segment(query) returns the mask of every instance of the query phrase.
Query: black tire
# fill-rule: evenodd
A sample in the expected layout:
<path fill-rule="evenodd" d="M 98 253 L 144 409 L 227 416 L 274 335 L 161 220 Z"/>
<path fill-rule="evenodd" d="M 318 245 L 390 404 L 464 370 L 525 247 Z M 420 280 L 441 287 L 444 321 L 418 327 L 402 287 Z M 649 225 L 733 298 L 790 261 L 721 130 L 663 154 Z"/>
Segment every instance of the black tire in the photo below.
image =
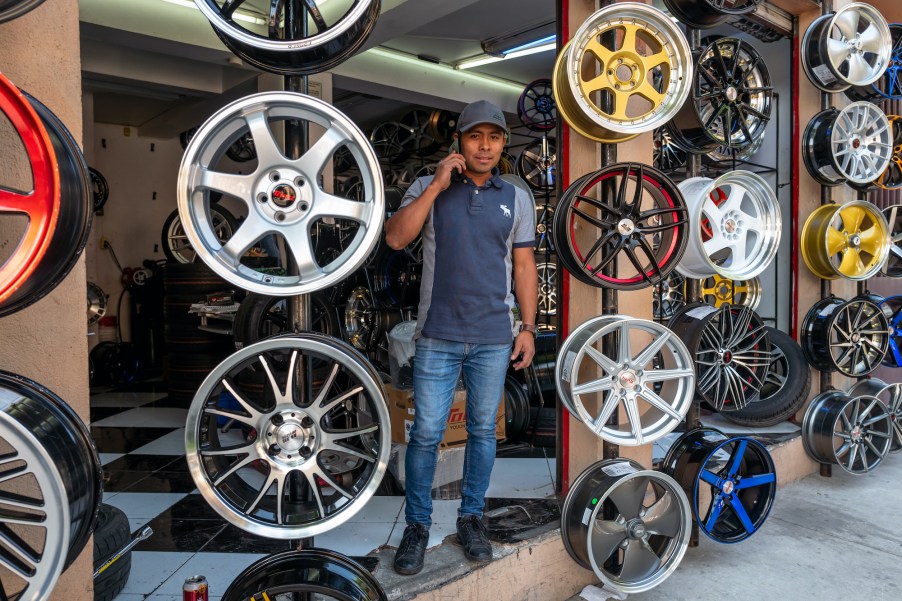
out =
<path fill-rule="evenodd" d="M 530 407 L 525 387 L 515 376 L 507 375 L 505 379 L 504 388 L 505 416 L 506 437 L 511 440 L 520 440 L 526 431 L 530 420 Z"/>
<path fill-rule="evenodd" d="M 231 290 L 232 286 L 212 271 L 209 267 L 202 263 L 170 263 L 163 266 L 162 270 L 163 274 L 164 289 L 165 295 L 194 295 L 199 299 L 209 293 Z"/>
<path fill-rule="evenodd" d="M 102 210 L 109 197 L 109 187 L 107 181 L 101 172 L 93 168 L 89 168 L 89 172 L 93 198 L 93 210 L 95 213 Z"/>
<path fill-rule="evenodd" d="M 249 293 L 241 302 L 234 318 L 232 330 L 236 349 L 240 349 L 270 336 L 289 331 L 285 298 Z M 309 330 L 337 338 L 340 332 L 338 318 L 335 307 L 329 300 L 325 291 L 318 291 L 308 295 L 311 306 L 311 322 Z"/>
<path fill-rule="evenodd" d="M 767 334 L 771 343 L 773 359 L 758 400 L 750 403 L 738 411 L 726 411 L 719 413 L 723 418 L 738 425 L 750 427 L 770 426 L 783 422 L 795 415 L 807 400 L 811 384 L 810 369 L 801 348 L 788 334 L 766 325 Z"/>
<path fill-rule="evenodd" d="M 102 504 L 97 519 L 93 535 L 93 565 L 95 571 L 128 543 L 131 537 L 129 522 L 125 514 L 119 509 L 107 504 Z M 124 588 L 130 574 L 132 554 L 130 550 L 108 567 L 94 579 L 94 601 L 112 601 Z"/>

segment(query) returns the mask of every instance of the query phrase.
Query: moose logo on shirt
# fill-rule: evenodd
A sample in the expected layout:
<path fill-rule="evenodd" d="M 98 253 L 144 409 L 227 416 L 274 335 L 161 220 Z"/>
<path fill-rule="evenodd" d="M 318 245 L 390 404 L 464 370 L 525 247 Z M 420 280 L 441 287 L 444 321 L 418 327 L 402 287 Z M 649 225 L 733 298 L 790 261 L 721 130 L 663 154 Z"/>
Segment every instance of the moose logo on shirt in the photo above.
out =
<path fill-rule="evenodd" d="M 505 217 L 511 218 L 511 211 L 506 205 L 502 204 L 500 205 L 499 205 Z"/>

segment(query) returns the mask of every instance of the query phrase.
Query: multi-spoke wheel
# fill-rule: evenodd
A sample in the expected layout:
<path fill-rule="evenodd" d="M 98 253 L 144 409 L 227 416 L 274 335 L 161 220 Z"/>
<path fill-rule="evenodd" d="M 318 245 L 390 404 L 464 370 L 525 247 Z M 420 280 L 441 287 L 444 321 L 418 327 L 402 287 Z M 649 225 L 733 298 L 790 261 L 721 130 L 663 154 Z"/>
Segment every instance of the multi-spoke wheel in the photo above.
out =
<path fill-rule="evenodd" d="M 851 201 L 844 204 L 826 204 L 815 209 L 806 220 L 801 233 L 801 254 L 808 268 L 817 276 L 824 279 L 836 279 L 840 277 L 853 280 L 865 280 L 876 274 L 885 263 L 890 252 L 889 227 L 881 210 L 867 201 Z"/>
<path fill-rule="evenodd" d="M 664 4 L 671 13 L 682 22 L 696 29 L 712 28 L 723 23 L 732 17 L 747 14 L 755 10 L 762 0 L 664 0 Z"/>
<path fill-rule="evenodd" d="M 625 290 L 642 288 L 660 282 L 677 266 L 685 249 L 688 230 L 687 213 L 682 194 L 668 177 L 652 167 L 636 163 L 618 163 L 582 177 L 572 184 L 560 198 L 554 218 L 554 235 L 561 262 L 574 276 L 587 284 Z"/>
<path fill-rule="evenodd" d="M 516 174 L 525 181 L 535 190 L 553 192 L 555 187 L 556 179 L 555 175 L 556 159 L 555 140 L 544 135 L 541 139 L 533 141 L 522 150 L 515 163 Z"/>
<path fill-rule="evenodd" d="M 539 315 L 556 315 L 557 312 L 556 307 L 557 303 L 556 290 L 556 263 L 546 263 L 537 264 L 539 289 L 538 290 L 538 311 Z"/>
<path fill-rule="evenodd" d="M 848 182 L 855 184 L 868 184 L 878 179 L 890 165 L 893 152 L 893 132 L 886 116 L 880 108 L 870 102 L 853 102 L 840 111 L 834 108 L 823 111 L 814 116 L 807 126 L 803 138 L 803 159 L 811 176 L 823 185 L 833 186 Z"/>
<path fill-rule="evenodd" d="M 716 429 L 698 428 L 687 432 L 672 444 L 662 464 L 662 471 L 678 481 L 691 501 L 695 518 L 701 531 L 717 542 L 732 543 L 743 541 L 758 531 L 765 521 L 773 504 L 777 486 L 774 464 L 766 448 L 754 439 L 742 437 L 731 438 Z"/>
<path fill-rule="evenodd" d="M 695 380 L 692 358 L 685 346 L 667 327 L 653 322 L 619 315 L 595 317 L 580 325 L 568 336 L 559 352 L 555 372 L 558 394 L 568 411 L 600 437 L 616 444 L 633 446 L 650 443 L 672 431 L 681 421 L 691 405 Z M 616 416 L 618 408 L 623 408 L 627 423 L 609 424 L 611 416 Z M 602 401 L 597 416 L 594 410 L 596 398 Z"/>
<path fill-rule="evenodd" d="M 101 464 L 89 432 L 79 416 L 59 397 L 36 382 L 19 375 L 0 371 L 0 443 L 4 451 L 0 468 L 0 529 L 3 543 L 0 547 L 0 596 L 6 599 L 41 600 L 49 598 L 60 573 L 76 559 L 89 539 L 101 504 L 103 475 Z"/>
<path fill-rule="evenodd" d="M 685 282 L 684 278 L 676 272 L 672 272 L 653 288 L 653 314 L 655 319 L 664 320 L 668 320 L 679 310 L 685 305 L 685 292 L 684 288 Z"/>
<path fill-rule="evenodd" d="M 752 144 L 742 148 L 720 146 L 706 154 L 707 158 L 715 162 L 726 162 L 733 163 L 739 161 L 749 161 L 760 150 L 764 140 L 763 132 Z"/>
<path fill-rule="evenodd" d="M 240 573 L 223 594 L 222 601 L 247 601 L 251 599 L 274 601 L 289 601 L 314 595 L 317 600 L 333 599 L 339 601 L 387 601 L 387 596 L 374 576 L 365 568 L 348 557 L 334 551 L 317 549 L 307 549 L 282 552 L 259 560 Z"/>
<path fill-rule="evenodd" d="M 561 533 L 564 545 L 572 559 L 584 568 L 592 570 L 607 588 L 626 593 L 638 593 L 657 586 L 676 570 L 689 544 L 691 520 L 689 502 L 679 484 L 669 476 L 656 471 L 646 470 L 633 460 L 606 460 L 590 465 L 572 484 L 561 510 Z"/>
<path fill-rule="evenodd" d="M 44 2 L 44 0 L 0 0 L 0 24 L 17 18 L 29 12 Z"/>
<path fill-rule="evenodd" d="M 728 150 L 747 148 L 761 137 L 769 120 L 773 94 L 770 77 L 763 59 L 754 47 L 738 38 L 722 37 L 711 42 L 697 57 L 691 102 L 687 102 L 666 128 L 677 146 L 688 152 L 703 154 L 722 147 Z"/>
<path fill-rule="evenodd" d="M 183 263 L 192 263 L 197 258 L 197 254 L 192 247 L 181 221 L 177 208 L 168 216 L 163 225 L 162 232 L 162 247 L 164 254 L 169 261 Z M 210 223 L 221 244 L 225 244 L 232 236 L 238 227 L 238 221 L 228 211 L 217 205 L 211 205 L 210 210 Z"/>
<path fill-rule="evenodd" d="M 432 136 L 429 130 L 430 113 L 420 109 L 414 109 L 404 114 L 399 122 L 398 140 L 405 153 L 421 157 L 429 156 L 438 150 L 440 145 Z"/>
<path fill-rule="evenodd" d="M 666 127 L 662 127 L 654 130 L 653 139 L 653 166 L 657 169 L 667 172 L 676 170 L 684 166 L 687 159 L 687 153 L 674 144 L 672 137 Z"/>
<path fill-rule="evenodd" d="M 695 177 L 681 182 L 679 186 L 689 209 L 690 234 L 684 258 L 676 268 L 683 275 L 690 278 L 702 279 L 718 274 L 725 278 L 737 280 L 747 280 L 761 274 L 770 264 L 778 250 L 782 227 L 782 221 L 779 204 L 772 190 L 760 176 L 748 171 L 736 170 L 714 179 Z"/>
<path fill-rule="evenodd" d="M 261 0 L 237 3 L 221 0 L 196 0 L 196 5 L 208 20 L 218 36 L 230 50 L 244 60 L 262 70 L 285 75 L 308 75 L 326 71 L 336 66 L 351 56 L 360 48 L 375 26 L 380 10 L 380 0 L 343 0 L 326 3 L 321 0 L 289 0 L 276 3 Z"/>
<path fill-rule="evenodd" d="M 357 349 L 364 351 L 370 350 L 374 347 L 379 330 L 377 325 L 376 312 L 372 295 L 366 287 L 357 287 L 351 292 L 346 304 L 344 317 L 345 339 Z"/>
<path fill-rule="evenodd" d="M 854 397 L 863 395 L 878 398 L 888 408 L 893 431 L 889 452 L 896 453 L 902 451 L 902 383 L 888 383 L 875 378 L 857 381 L 849 390 L 847 395 Z"/>
<path fill-rule="evenodd" d="M 889 332 L 888 350 L 884 358 L 883 364 L 889 367 L 902 367 L 902 295 L 894 295 L 886 298 L 880 301 L 879 305 L 888 322 Z"/>
<path fill-rule="evenodd" d="M 366 359 L 351 347 L 335 338 L 309 333 L 273 337 L 241 349 L 217 366 L 202 383 L 189 409 L 185 440 L 189 469 L 201 494 L 220 516 L 245 531 L 272 538 L 297 539 L 325 532 L 352 517 L 374 493 L 385 471 L 390 448 L 390 423 L 381 379 Z M 244 384 L 262 380 L 262 388 Z"/>
<path fill-rule="evenodd" d="M 685 344 L 695 358 L 696 380 L 696 389 L 699 395 L 717 411 L 731 411 L 741 409 L 758 398 L 766 377 L 770 361 L 770 344 L 767 332 L 759 316 L 751 308 L 726 304 L 717 309 L 699 302 L 686 306 L 671 319 L 668 325 Z"/>
<path fill-rule="evenodd" d="M 402 146 L 401 141 L 402 134 L 401 127 L 397 122 L 382 122 L 374 127 L 369 135 L 369 139 L 377 156 L 384 161 L 391 164 L 397 164 L 403 161 L 409 157 L 409 152 Z"/>
<path fill-rule="evenodd" d="M 884 358 L 888 349 L 890 334 L 887 318 L 874 302 L 864 297 L 858 297 L 846 302 L 833 296 L 816 302 L 806 315 L 801 328 L 802 348 L 809 363 L 822 372 L 838 371 L 849 377 L 862 377 L 875 370 Z"/>
<path fill-rule="evenodd" d="M 559 112 L 575 131 L 593 140 L 614 143 L 627 140 L 664 124 L 674 116 L 689 94 L 692 74 L 692 62 L 689 44 L 679 27 L 661 10 L 639 3 L 618 3 L 600 9 L 590 16 L 574 33 L 572 39 L 559 55 L 555 66 L 553 86 Z"/>
<path fill-rule="evenodd" d="M 839 391 L 833 390 L 822 393 L 813 399 L 805 413 L 802 428 L 802 443 L 808 455 L 817 462 L 825 464 L 836 464 L 851 474 L 864 474 L 878 466 L 888 452 L 893 436 L 893 426 L 889 411 L 885 404 L 874 396 L 858 396 L 853 398 Z"/>
<path fill-rule="evenodd" d="M 704 280 L 701 284 L 702 301 L 716 307 L 726 304 L 744 305 L 756 310 L 761 301 L 761 288 L 760 281 L 757 277 L 744 281 L 736 281 L 720 277 L 718 274 Z"/>
<path fill-rule="evenodd" d="M 306 293 L 331 286 L 344 279 L 362 265 L 381 237 L 384 214 L 384 188 L 377 158 L 362 132 L 344 115 L 329 105 L 313 97 L 287 92 L 269 92 L 245 97 L 224 107 L 205 122 L 190 143 L 182 159 L 178 181 L 179 214 L 188 239 L 197 254 L 218 275 L 232 284 L 257 293 L 284 296 Z M 359 168 L 364 191 L 362 202 L 324 192 L 320 176 L 337 149 L 343 146 L 349 148 Z M 262 238 L 279 234 L 296 262 L 298 275 L 275 275 L 243 266 L 240 258 Z M 325 133 L 298 158 L 289 158 L 280 146 L 272 127 L 290 119 L 317 124 L 325 128 Z M 210 217 L 210 196 L 215 191 L 247 204 L 247 216 L 228 241 L 222 245 Z M 248 174 L 226 173 L 218 170 L 218 159 L 234 138 L 249 131 L 252 135 L 258 158 L 256 170 Z M 336 223 L 349 233 L 345 238 L 346 244 L 334 260 L 321 264 L 316 260 L 310 234 L 322 220 Z"/>
<path fill-rule="evenodd" d="M 519 119 L 524 126 L 533 131 L 543 132 L 553 130 L 556 125 L 557 110 L 553 94 L 552 79 L 540 79 L 529 83 L 519 97 L 517 110 Z"/>
<path fill-rule="evenodd" d="M 882 269 L 883 274 L 889 277 L 898 278 L 902 277 L 902 204 L 898 204 L 887 207 L 883 211 L 890 233 L 890 245 L 888 258 Z"/>
<path fill-rule="evenodd" d="M 889 65 L 892 48 L 891 34 L 887 23 L 878 10 L 864 3 L 850 3 L 834 13 L 825 14 L 812 22 L 804 34 L 801 46 L 801 57 L 804 71 L 813 85 L 826 92 L 840 92 L 851 86 L 865 86 L 878 80 Z"/>

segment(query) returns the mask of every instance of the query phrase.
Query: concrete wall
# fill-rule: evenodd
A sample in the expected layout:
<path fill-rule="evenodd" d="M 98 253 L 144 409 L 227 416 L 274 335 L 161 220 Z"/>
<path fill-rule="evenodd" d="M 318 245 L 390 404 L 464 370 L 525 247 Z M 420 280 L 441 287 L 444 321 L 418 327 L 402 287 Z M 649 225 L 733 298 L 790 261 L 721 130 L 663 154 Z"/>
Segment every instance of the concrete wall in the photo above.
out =
<path fill-rule="evenodd" d="M 62 284 L 35 305 L 0 320 L 0 368 L 32 378 L 59 394 L 87 421 L 88 417 L 88 387 L 85 304 L 86 300 L 84 262 L 82 258 Z M 36 97 L 60 118 L 77 140 L 82 138 L 79 38 L 77 3 L 61 0 L 49 0 L 24 16 L 0 25 L 0 72 L 18 86 Z M 92 579 L 92 546 L 89 541 L 83 553 L 58 582 L 51 600 L 88 601 L 93 598 Z M 8 145 L 0 145 L 0 165 L 7 164 L 15 150 Z"/>

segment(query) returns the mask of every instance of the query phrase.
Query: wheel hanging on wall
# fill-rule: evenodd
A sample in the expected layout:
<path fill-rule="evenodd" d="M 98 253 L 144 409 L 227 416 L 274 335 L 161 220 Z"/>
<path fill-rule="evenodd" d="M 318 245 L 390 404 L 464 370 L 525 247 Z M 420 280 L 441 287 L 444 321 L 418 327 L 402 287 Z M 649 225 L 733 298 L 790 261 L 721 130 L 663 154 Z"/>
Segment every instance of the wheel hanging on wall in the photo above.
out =
<path fill-rule="evenodd" d="M 864 297 L 857 297 L 847 302 L 832 296 L 815 303 L 807 313 L 801 326 L 801 346 L 809 363 L 821 372 L 839 372 L 849 377 L 862 377 L 874 371 L 885 357 L 889 344 L 889 328 L 886 316 L 874 302 Z"/>
<path fill-rule="evenodd" d="M 752 401 L 745 407 L 736 411 L 723 412 L 721 415 L 727 420 L 738 425 L 755 428 L 775 425 L 791 418 L 800 410 L 808 398 L 811 382 L 810 370 L 802 349 L 789 335 L 777 329 L 765 326 L 771 346 L 770 363 L 758 399 Z"/>
<path fill-rule="evenodd" d="M 887 383 L 879 379 L 873 378 L 858 381 L 848 390 L 848 397 L 868 396 L 877 398 L 888 408 L 892 429 L 892 438 L 888 452 L 895 453 L 902 451 L 902 383 Z"/>
<path fill-rule="evenodd" d="M 410 256 L 415 252 L 414 248 L 409 253 L 406 247 L 404 250 L 387 252 L 380 259 L 375 266 L 373 282 L 373 292 L 383 305 L 394 307 L 400 307 L 417 306 L 419 302 L 420 267 Z M 419 251 L 422 255 L 422 242 Z"/>
<path fill-rule="evenodd" d="M 89 172 L 93 201 L 93 210 L 95 213 L 102 210 L 109 197 L 109 187 L 107 181 L 101 172 L 89 166 Z"/>
<path fill-rule="evenodd" d="M 458 114 L 443 110 L 436 109 L 430 114 L 429 125 L 429 132 L 433 139 L 442 145 L 450 144 L 454 134 L 457 130 L 457 122 Z"/>
<path fill-rule="evenodd" d="M 262 536 L 281 539 L 299 539 L 319 534 L 338 526 L 358 512 L 378 487 L 386 468 L 390 447 L 390 423 L 381 379 L 367 360 L 350 346 L 334 338 L 312 333 L 303 333 L 266 339 L 237 351 L 217 366 L 202 383 L 188 411 L 185 441 L 189 469 L 201 494 L 219 515 L 242 530 Z M 241 388 L 242 376 L 263 373 L 267 382 L 260 393 L 248 393 Z M 309 375 L 306 382 L 298 377 L 298 369 Z M 219 429 L 227 422 L 232 422 L 227 432 Z"/>
<path fill-rule="evenodd" d="M 687 204 L 690 227 L 689 238 L 684 258 L 676 268 L 684 277 L 702 279 L 718 274 L 726 279 L 747 280 L 759 275 L 770 265 L 778 250 L 782 227 L 782 220 L 779 204 L 772 190 L 761 177 L 749 171 L 737 170 L 725 174 L 714 180 L 703 177 L 693 177 L 678 184 Z"/>
<path fill-rule="evenodd" d="M 398 134 L 399 143 L 406 153 L 420 157 L 426 157 L 439 150 L 440 145 L 431 134 L 429 130 L 430 113 L 420 109 L 413 109 L 404 114 L 398 123 L 399 127 Z"/>
<path fill-rule="evenodd" d="M 853 100 L 879 101 L 884 100 L 902 100 L 902 24 L 898 23 L 888 23 L 892 46 L 890 61 L 883 75 L 875 82 L 867 86 L 852 86 L 845 90 L 846 95 Z"/>
<path fill-rule="evenodd" d="M 557 314 L 557 298 L 556 291 L 557 275 L 555 263 L 546 262 L 537 264 L 538 278 L 538 315 L 551 316 Z"/>
<path fill-rule="evenodd" d="M 237 139 L 226 151 L 226 155 L 232 160 L 239 163 L 249 162 L 257 158 L 252 135 L 248 132 Z"/>
<path fill-rule="evenodd" d="M 809 122 L 803 136 L 803 158 L 809 174 L 822 185 L 835 186 L 848 182 L 864 185 L 877 180 L 890 165 L 893 152 L 893 132 L 886 116 L 880 108 L 870 102 L 853 102 L 841 110 L 829 109 L 816 114 Z"/>
<path fill-rule="evenodd" d="M 896 204 L 883 209 L 883 213 L 887 222 L 890 234 L 890 242 L 889 255 L 886 262 L 882 268 L 882 273 L 889 277 L 898 278 L 902 277 L 902 204 Z"/>
<path fill-rule="evenodd" d="M 719 162 L 748 161 L 758 152 L 763 144 L 764 137 L 763 132 L 752 144 L 740 149 L 733 147 L 718 146 L 715 150 L 708 152 L 706 156 L 712 161 Z"/>
<path fill-rule="evenodd" d="M 553 93 L 552 79 L 538 79 L 528 84 L 518 99 L 517 114 L 522 124 L 532 131 L 545 132 L 556 129 L 557 111 Z"/>
<path fill-rule="evenodd" d="M 379 332 L 377 326 L 376 311 L 372 295 L 366 287 L 357 287 L 351 291 L 345 306 L 344 324 L 345 339 L 355 348 L 362 351 L 368 351 L 373 349 Z"/>
<path fill-rule="evenodd" d="M 891 128 L 892 152 L 888 166 L 873 183 L 879 188 L 886 190 L 896 190 L 902 188 L 902 116 L 892 115 L 886 115 Z"/>
<path fill-rule="evenodd" d="M 181 221 L 177 208 L 165 220 L 162 229 L 162 249 L 167 260 L 171 262 L 186 263 L 192 263 L 197 258 L 197 254 L 192 247 Z M 220 243 L 225 244 L 238 228 L 238 222 L 232 214 L 219 205 L 211 205 L 210 210 L 210 223 Z"/>
<path fill-rule="evenodd" d="M 249 291 L 276 296 L 303 294 L 334 285 L 347 277 L 363 264 L 381 237 L 384 214 L 384 189 L 378 159 L 361 131 L 344 115 L 329 105 L 313 97 L 287 92 L 266 92 L 245 97 L 224 107 L 204 123 L 185 151 L 179 171 L 178 188 L 179 214 L 188 239 L 198 256 L 218 275 L 232 284 Z M 357 163 L 364 189 L 363 200 L 357 201 L 326 193 L 319 184 L 321 174 L 340 146 L 348 147 Z M 275 275 L 243 266 L 240 261 L 245 252 L 265 237 L 280 233 L 298 266 L 299 275 Z M 283 153 L 271 127 L 289 119 L 318 124 L 326 131 L 299 159 L 289 159 Z M 210 196 L 214 191 L 246 203 L 248 215 L 224 246 L 209 219 Z M 233 138 L 249 130 L 252 134 L 258 157 L 256 170 L 247 175 L 217 172 L 217 159 Z M 311 231 L 325 219 L 353 230 L 346 238 L 347 245 L 338 257 L 325 264 L 318 263 L 311 242 Z"/>
<path fill-rule="evenodd" d="M 552 233 L 553 229 L 554 215 L 554 206 L 550 204 L 536 204 L 536 234 L 535 251 L 538 253 L 555 253 L 556 249 Z"/>
<path fill-rule="evenodd" d="M 685 293 L 684 289 L 685 281 L 683 277 L 676 272 L 671 272 L 667 277 L 653 287 L 653 314 L 655 319 L 662 320 L 668 320 L 679 310 L 685 305 Z"/>
<path fill-rule="evenodd" d="M 666 127 L 662 127 L 654 130 L 653 139 L 653 166 L 661 171 L 668 172 L 676 170 L 684 166 L 688 157 L 686 152 L 675 145 L 671 136 Z"/>
<path fill-rule="evenodd" d="M 561 263 L 574 277 L 587 284 L 623 290 L 639 289 L 660 282 L 677 266 L 685 250 L 688 230 L 687 211 L 682 195 L 676 185 L 663 173 L 649 166 L 637 163 L 617 163 L 583 177 L 571 184 L 559 200 L 554 219 L 554 234 Z M 619 265 L 616 276 L 604 273 L 609 265 Z"/>
<path fill-rule="evenodd" d="M 870 472 L 880 464 L 888 451 L 893 437 L 892 421 L 888 408 L 878 398 L 871 396 L 851 397 L 835 389 L 820 394 L 812 400 L 805 413 L 802 426 L 802 441 L 807 454 L 816 461 L 823 464 L 836 464 L 850 474 L 859 475 Z"/>
<path fill-rule="evenodd" d="M 238 575 L 223 594 L 222 601 L 239 601 L 293 598 L 298 594 L 313 595 L 318 599 L 334 599 L 342 601 L 387 601 L 388 598 L 376 578 L 365 568 L 350 558 L 334 551 L 318 549 L 304 549 L 287 551 L 265 557 L 252 564 Z"/>
<path fill-rule="evenodd" d="M 702 281 L 701 288 L 702 302 L 718 307 L 724 304 L 733 304 L 747 306 L 753 310 L 758 308 L 761 298 L 761 289 L 760 280 L 756 277 L 743 281 L 736 281 L 715 275 Z"/>
<path fill-rule="evenodd" d="M 696 392 L 718 412 L 735 411 L 744 407 L 758 398 L 766 377 L 770 361 L 771 344 L 761 318 L 751 308 L 734 305 L 723 305 L 719 309 L 703 303 L 693 303 L 686 306 L 671 319 L 668 326 L 684 343 L 695 360 L 696 380 Z"/>
<path fill-rule="evenodd" d="M 691 503 L 694 517 L 701 531 L 710 538 L 721 543 L 736 543 L 747 539 L 762 527 L 773 505 L 777 487 L 777 481 L 774 463 L 765 446 L 753 439 L 744 437 L 729 437 L 719 430 L 708 428 L 697 428 L 687 432 L 674 442 L 666 454 L 661 470 L 679 482 Z"/>
<path fill-rule="evenodd" d="M 595 141 L 607 143 L 622 142 L 663 125 L 674 116 L 690 92 L 692 71 L 692 58 L 689 44 L 681 30 L 666 13 L 650 6 L 633 2 L 614 4 L 600 9 L 584 21 L 558 56 L 554 70 L 553 89 L 559 113 L 577 133 Z"/>
<path fill-rule="evenodd" d="M 695 383 L 692 356 L 677 336 L 665 326 L 654 322 L 621 315 L 594 317 L 574 329 L 561 346 L 555 368 L 555 378 L 558 394 L 568 411 L 601 438 L 615 444 L 632 446 L 650 443 L 671 432 L 682 420 L 692 403 Z M 617 425 L 608 424 L 609 419 L 621 406 L 627 419 Z M 596 416 L 596 399 L 603 401 Z"/>
<path fill-rule="evenodd" d="M 20 17 L 38 7 L 45 0 L 0 0 L 0 23 L 4 23 Z"/>
<path fill-rule="evenodd" d="M 380 0 L 356 0 L 323 7 L 307 0 L 287 0 L 273 5 L 270 11 L 243 19 L 234 18 L 236 6 L 216 0 L 197 0 L 196 5 L 210 23 L 218 37 L 237 56 L 261 70 L 283 75 L 310 75 L 330 70 L 355 54 L 365 41 L 375 26 L 380 12 Z M 285 24 L 301 14 L 309 14 L 306 26 L 299 23 L 297 35 L 291 36 Z"/>
<path fill-rule="evenodd" d="M 54 393 L 29 378 L 0 370 L 0 436 L 4 449 L 4 472 L 0 488 L 0 504 L 7 507 L 0 518 L 5 544 L 0 547 L 0 560 L 4 567 L 0 579 L 0 593 L 7 599 L 48 599 L 59 575 L 77 558 L 89 539 L 101 504 L 103 476 L 101 464 L 89 431 L 76 412 Z"/>
<path fill-rule="evenodd" d="M 733 0 L 727 4 L 724 0 L 664 0 L 664 4 L 671 13 L 683 23 L 697 29 L 705 29 L 715 27 L 725 22 L 732 17 L 748 14 L 756 10 L 762 0 Z"/>
<path fill-rule="evenodd" d="M 107 309 L 107 296 L 101 288 L 95 283 L 87 281 L 87 324 L 89 328 L 100 321 L 106 313 Z"/>
<path fill-rule="evenodd" d="M 527 145 L 516 159 L 515 166 L 516 174 L 528 183 L 530 187 L 537 191 L 553 193 L 556 185 L 555 171 L 556 159 L 555 140 L 544 135 L 542 138 L 534 141 Z"/>
<path fill-rule="evenodd" d="M 676 570 L 688 547 L 691 530 L 691 518 L 689 502 L 680 485 L 669 476 L 656 471 L 646 470 L 635 461 L 619 459 L 600 461 L 588 467 L 572 484 L 561 509 L 561 531 L 564 547 L 575 562 L 586 569 L 592 570 L 608 589 L 630 594 L 648 590 L 660 584 Z"/>
<path fill-rule="evenodd" d="M 397 164 L 402 162 L 410 156 L 409 152 L 401 145 L 401 126 L 396 122 L 382 122 L 375 126 L 369 135 L 369 140 L 377 156 L 385 162 L 392 164 Z"/>
<path fill-rule="evenodd" d="M 902 295 L 896 295 L 885 298 L 877 304 L 888 321 L 889 332 L 888 349 L 884 358 L 883 364 L 889 367 L 902 367 Z"/>
<path fill-rule="evenodd" d="M 890 62 L 892 49 L 892 40 L 888 24 L 878 10 L 867 4 L 855 2 L 847 5 L 835 12 L 826 14 L 814 20 L 805 31 L 800 48 L 803 70 L 813 85 L 824 92 L 840 92 L 852 86 L 864 86 L 874 83 L 883 75 Z"/>
<path fill-rule="evenodd" d="M 721 37 L 710 42 L 696 57 L 691 98 L 665 127 L 675 145 L 687 152 L 702 154 L 710 152 L 720 147 L 739 150 L 751 146 L 762 136 L 769 121 L 773 96 L 770 77 L 763 58 L 751 44 L 734 37 Z"/>
<path fill-rule="evenodd" d="M 889 227 L 883 213 L 870 202 L 857 200 L 841 204 L 826 204 L 815 209 L 808 217 L 802 229 L 800 240 L 801 255 L 809 269 L 817 276 L 824 279 L 837 279 L 864 280 L 876 275 L 884 265 L 890 252 Z"/>

